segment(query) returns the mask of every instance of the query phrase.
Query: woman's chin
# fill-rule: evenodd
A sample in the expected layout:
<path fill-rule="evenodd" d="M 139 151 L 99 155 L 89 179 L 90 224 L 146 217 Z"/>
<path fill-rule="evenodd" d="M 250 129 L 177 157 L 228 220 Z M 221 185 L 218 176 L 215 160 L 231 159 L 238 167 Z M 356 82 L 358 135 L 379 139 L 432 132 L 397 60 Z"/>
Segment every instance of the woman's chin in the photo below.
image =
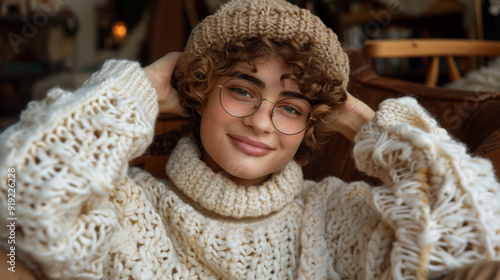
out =
<path fill-rule="evenodd" d="M 252 176 L 249 174 L 237 175 L 237 176 L 231 175 L 229 176 L 232 181 L 239 185 L 246 186 L 254 186 L 259 185 L 263 183 L 270 178 L 272 174 L 268 174 L 261 176 Z"/>

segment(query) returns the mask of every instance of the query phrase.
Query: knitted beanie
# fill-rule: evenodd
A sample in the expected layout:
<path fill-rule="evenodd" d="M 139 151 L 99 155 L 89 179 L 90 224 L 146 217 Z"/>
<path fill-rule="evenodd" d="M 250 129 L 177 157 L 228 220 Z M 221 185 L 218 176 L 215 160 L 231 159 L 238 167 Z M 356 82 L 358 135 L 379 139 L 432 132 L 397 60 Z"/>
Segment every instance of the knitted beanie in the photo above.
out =
<path fill-rule="evenodd" d="M 303 9 L 283 0 L 233 0 L 223 5 L 216 13 L 206 18 L 192 30 L 183 54 L 179 61 L 180 66 L 184 57 L 202 56 L 208 48 L 223 48 L 226 44 L 260 36 L 278 41 L 291 39 L 296 41 L 300 44 L 312 43 L 312 49 L 319 59 L 324 62 L 330 79 L 341 81 L 345 90 L 348 81 L 349 65 L 347 56 L 343 51 L 336 35 L 317 17 L 307 10 Z M 177 79 L 182 75 L 182 66 L 176 73 Z"/>

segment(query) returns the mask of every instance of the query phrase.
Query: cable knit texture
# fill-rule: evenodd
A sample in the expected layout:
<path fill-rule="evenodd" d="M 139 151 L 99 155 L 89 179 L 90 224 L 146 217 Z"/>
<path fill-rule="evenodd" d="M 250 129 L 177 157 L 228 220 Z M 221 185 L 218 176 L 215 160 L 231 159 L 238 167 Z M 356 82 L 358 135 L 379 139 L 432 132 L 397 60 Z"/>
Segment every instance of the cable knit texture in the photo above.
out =
<path fill-rule="evenodd" d="M 59 89 L 52 90 L 45 100 L 31 103 L 17 124 L 4 131 L 0 137 L 0 167 L 2 172 L 0 203 L 2 219 L 7 219 L 7 169 L 16 169 L 16 251 L 36 263 L 41 273 L 51 279 L 424 279 L 437 277 L 455 269 L 480 260 L 500 258 L 500 189 L 488 161 L 467 155 L 465 147 L 448 136 L 414 99 L 405 98 L 383 102 L 374 119 L 365 125 L 357 136 L 354 155 L 360 169 L 384 180 L 384 186 L 373 187 L 361 182 L 347 183 L 335 178 L 327 178 L 320 182 L 303 181 L 300 167 L 292 161 L 260 186 L 243 187 L 212 171 L 200 159 L 201 152 L 191 138 L 181 139 L 166 166 L 170 181 L 160 181 L 140 169 L 126 167 L 129 161 L 143 152 L 152 141 L 154 122 L 158 109 L 154 89 L 137 63 L 126 61 L 110 61 L 80 89 L 73 93 Z M 7 227 L 0 227 L 4 246 L 9 233 Z"/>

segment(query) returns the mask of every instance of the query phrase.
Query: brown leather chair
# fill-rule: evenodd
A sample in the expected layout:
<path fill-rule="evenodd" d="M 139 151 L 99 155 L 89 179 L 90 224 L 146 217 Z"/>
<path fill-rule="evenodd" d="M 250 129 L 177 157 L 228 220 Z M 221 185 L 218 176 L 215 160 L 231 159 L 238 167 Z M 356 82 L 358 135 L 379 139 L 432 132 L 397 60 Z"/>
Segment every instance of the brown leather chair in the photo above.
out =
<path fill-rule="evenodd" d="M 435 117 L 442 127 L 446 129 L 457 139 L 465 143 L 471 153 L 490 158 L 496 167 L 498 178 L 500 166 L 500 124 L 498 110 L 500 106 L 500 92 L 477 92 L 437 87 L 391 78 L 379 76 L 373 69 L 371 60 L 367 56 L 365 50 L 355 49 L 346 50 L 350 58 L 351 70 L 349 89 L 350 93 L 362 100 L 375 110 L 382 100 L 404 96 L 413 96 Z M 325 152 L 307 166 L 304 167 L 306 177 L 318 180 L 328 175 L 333 175 L 348 181 L 363 179 L 371 180 L 356 170 L 351 156 L 352 144 L 339 135 L 335 135 L 327 146 Z"/>

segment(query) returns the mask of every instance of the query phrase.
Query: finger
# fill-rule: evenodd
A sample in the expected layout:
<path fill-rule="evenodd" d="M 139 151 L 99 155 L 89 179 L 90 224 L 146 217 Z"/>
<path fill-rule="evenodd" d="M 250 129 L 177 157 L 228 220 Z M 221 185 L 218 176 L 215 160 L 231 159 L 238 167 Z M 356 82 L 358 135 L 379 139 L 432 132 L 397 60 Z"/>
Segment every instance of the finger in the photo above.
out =
<path fill-rule="evenodd" d="M 178 60 L 182 54 L 181 52 L 171 52 L 164 56 L 159 62 L 160 62 L 158 66 L 163 68 L 164 67 L 165 71 L 167 71 L 171 73 L 174 69 Z"/>
<path fill-rule="evenodd" d="M 352 95 L 348 92 L 346 92 L 347 96 L 346 102 L 344 104 L 344 112 L 349 112 L 353 111 L 356 107 L 358 103 L 358 99 Z"/>

